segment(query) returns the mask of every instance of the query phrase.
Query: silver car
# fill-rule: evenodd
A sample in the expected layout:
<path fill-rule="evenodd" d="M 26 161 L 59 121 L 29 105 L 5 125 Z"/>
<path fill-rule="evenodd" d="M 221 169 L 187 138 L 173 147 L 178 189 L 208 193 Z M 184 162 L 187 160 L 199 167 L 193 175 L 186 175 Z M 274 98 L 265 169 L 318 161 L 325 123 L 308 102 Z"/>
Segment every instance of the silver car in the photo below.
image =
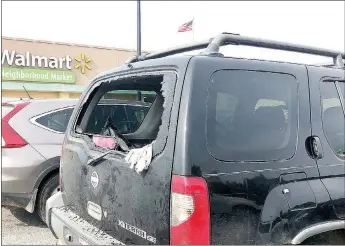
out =
<path fill-rule="evenodd" d="M 63 141 L 66 128 L 74 107 L 79 99 L 49 99 L 39 100 L 23 100 L 2 102 L 2 205 L 9 206 L 21 207 L 31 213 L 36 212 L 45 222 L 45 207 L 47 199 L 57 191 L 59 183 L 59 171 L 61 148 Z M 102 119 L 106 118 L 105 116 L 113 115 L 115 121 L 120 128 L 127 129 L 141 123 L 141 119 L 140 115 L 145 115 L 149 108 L 148 104 L 140 102 L 135 103 L 121 100 L 102 100 L 102 103 L 97 106 L 92 116 Z M 97 122 L 102 123 L 91 127 L 96 129 L 102 127 L 103 122 Z"/>
<path fill-rule="evenodd" d="M 47 199 L 57 190 L 61 147 L 63 140 L 65 130 L 77 99 L 48 99 L 46 100 L 23 100 L 2 102 L 2 205 L 21 207 L 25 208 L 29 212 L 37 211 L 41 218 L 45 221 L 45 204 Z"/>

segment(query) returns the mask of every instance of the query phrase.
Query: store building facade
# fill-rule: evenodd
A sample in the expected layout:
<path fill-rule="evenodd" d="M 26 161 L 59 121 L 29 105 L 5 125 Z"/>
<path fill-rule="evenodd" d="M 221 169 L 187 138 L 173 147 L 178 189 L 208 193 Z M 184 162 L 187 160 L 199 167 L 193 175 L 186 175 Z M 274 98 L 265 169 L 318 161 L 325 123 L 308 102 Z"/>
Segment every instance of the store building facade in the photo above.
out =
<path fill-rule="evenodd" d="M 84 90 L 88 83 L 99 73 L 111 68 L 117 67 L 124 63 L 127 59 L 135 55 L 137 51 L 133 50 L 83 45 L 53 42 L 5 37 L 2 37 L 2 54 L 1 58 L 2 66 L 2 81 L 1 85 L 2 93 L 2 97 L 11 98 L 28 98 L 26 91 L 34 98 L 78 98 Z"/>

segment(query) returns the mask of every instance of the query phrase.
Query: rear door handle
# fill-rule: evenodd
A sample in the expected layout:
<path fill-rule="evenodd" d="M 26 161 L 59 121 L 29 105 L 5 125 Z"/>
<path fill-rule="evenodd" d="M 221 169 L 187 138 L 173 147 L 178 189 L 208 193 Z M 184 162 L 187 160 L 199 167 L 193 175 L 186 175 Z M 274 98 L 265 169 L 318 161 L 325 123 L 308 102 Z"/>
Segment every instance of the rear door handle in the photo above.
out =
<path fill-rule="evenodd" d="M 310 138 L 311 152 L 314 158 L 317 159 L 322 159 L 323 157 L 323 150 L 320 138 L 317 136 L 311 136 Z"/>
<path fill-rule="evenodd" d="M 282 190 L 283 195 L 284 194 L 288 194 L 290 192 L 289 189 L 286 188 Z"/>

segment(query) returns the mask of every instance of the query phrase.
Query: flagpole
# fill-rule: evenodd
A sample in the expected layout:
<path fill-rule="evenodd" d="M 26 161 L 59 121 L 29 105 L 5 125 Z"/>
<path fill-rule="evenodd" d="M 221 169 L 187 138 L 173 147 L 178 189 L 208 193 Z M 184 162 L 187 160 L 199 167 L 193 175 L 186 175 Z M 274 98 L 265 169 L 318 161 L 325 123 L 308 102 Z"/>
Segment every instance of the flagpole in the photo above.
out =
<path fill-rule="evenodd" d="M 141 55 L 141 11 L 140 0 L 137 0 L 137 57 L 139 58 Z M 142 96 L 141 91 L 138 91 L 137 94 L 137 99 L 138 101 L 142 101 Z"/>

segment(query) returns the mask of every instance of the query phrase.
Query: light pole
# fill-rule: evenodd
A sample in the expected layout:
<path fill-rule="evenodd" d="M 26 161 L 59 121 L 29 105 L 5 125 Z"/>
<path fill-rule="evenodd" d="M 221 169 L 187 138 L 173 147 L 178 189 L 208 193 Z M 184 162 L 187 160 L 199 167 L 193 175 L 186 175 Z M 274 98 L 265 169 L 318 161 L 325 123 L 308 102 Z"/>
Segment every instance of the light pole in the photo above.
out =
<path fill-rule="evenodd" d="M 140 0 L 137 0 L 137 56 L 140 57 L 141 55 L 141 9 L 140 4 L 141 6 Z"/>
<path fill-rule="evenodd" d="M 137 0 L 137 57 L 139 58 L 141 55 L 141 17 L 140 0 Z M 142 101 L 142 96 L 141 91 L 138 91 L 137 94 L 137 99 L 138 101 Z"/>

